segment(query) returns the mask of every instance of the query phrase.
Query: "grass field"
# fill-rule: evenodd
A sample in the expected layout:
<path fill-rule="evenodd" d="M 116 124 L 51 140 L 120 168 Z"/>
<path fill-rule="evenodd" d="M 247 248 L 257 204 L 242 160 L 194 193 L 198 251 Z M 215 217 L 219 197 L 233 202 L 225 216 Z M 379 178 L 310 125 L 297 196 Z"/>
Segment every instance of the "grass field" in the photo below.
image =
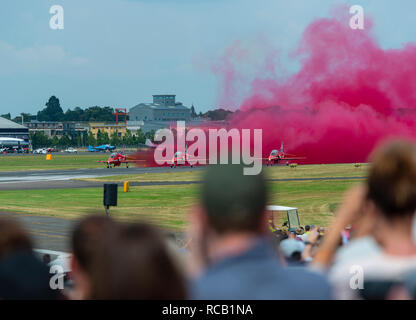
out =
<path fill-rule="evenodd" d="M 180 185 L 178 186 L 158 186 L 132 187 L 130 192 L 124 194 L 119 187 L 118 207 L 111 208 L 111 213 L 116 219 L 135 221 L 147 221 L 163 227 L 175 230 L 183 230 L 186 226 L 186 216 L 198 199 L 199 185 Z M 98 212 L 103 213 L 104 209 L 102 203 L 103 192 L 102 188 L 87 188 L 83 189 L 31 190 L 5 191 L 0 192 L 0 210 L 29 214 L 65 217 L 70 218 L 78 218 L 90 213 Z M 270 187 L 271 197 L 268 203 L 298 207 L 301 224 L 313 224 L 326 227 L 330 222 L 334 211 L 346 189 L 358 181 L 346 180 L 341 181 L 314 181 L 292 182 L 271 182 Z"/>
<path fill-rule="evenodd" d="M 13 171 L 36 170 L 52 170 L 67 169 L 90 168 L 101 168 L 104 166 L 96 161 L 99 160 L 106 160 L 110 154 L 106 153 L 96 153 L 84 155 L 52 153 L 52 160 L 46 160 L 46 155 L 0 155 L 0 171 Z"/>
<path fill-rule="evenodd" d="M 132 187 L 130 192 L 124 193 L 119 188 L 119 196 L 118 207 L 111 208 L 111 214 L 118 219 L 125 220 L 144 220 L 173 230 L 183 230 L 186 226 L 187 214 L 198 199 L 198 191 L 199 185 L 159 186 Z M 0 211 L 7 211 L 28 214 L 77 218 L 90 213 L 97 212 L 103 213 L 104 209 L 102 204 L 103 190 L 99 188 L 86 188 L 82 189 L 32 190 L 0 191 Z M 299 215 L 302 224 L 328 225 L 344 191 L 358 180 L 345 180 L 297 181 L 271 181 L 270 186 L 270 204 L 293 206 L 299 208 Z M 109 154 L 93 154 L 81 155 L 53 154 L 53 160 L 45 161 L 45 155 L 0 156 L 0 171 L 26 170 L 93 168 L 103 166 L 95 162 L 106 158 Z M 333 165 L 304 165 L 292 168 L 286 166 L 264 167 L 264 173 L 268 179 L 313 178 L 318 177 L 365 177 L 368 166 L 364 164 L 358 168 L 351 164 L 337 164 Z M 204 170 L 194 170 L 178 171 L 173 169 L 166 173 L 155 173 L 97 178 L 84 180 L 107 181 L 200 181 Z M 115 174 L 117 169 L 113 169 Z"/>

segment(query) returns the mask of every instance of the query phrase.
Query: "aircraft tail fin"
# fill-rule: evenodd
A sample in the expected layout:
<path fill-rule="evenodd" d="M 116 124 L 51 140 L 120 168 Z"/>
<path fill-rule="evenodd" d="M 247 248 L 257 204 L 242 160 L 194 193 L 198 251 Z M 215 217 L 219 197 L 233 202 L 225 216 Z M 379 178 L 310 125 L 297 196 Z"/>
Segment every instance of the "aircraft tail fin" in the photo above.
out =
<path fill-rule="evenodd" d="M 151 147 L 155 147 L 157 146 L 153 143 L 152 142 L 150 139 L 146 139 L 145 144 L 146 146 Z"/>
<path fill-rule="evenodd" d="M 283 154 L 284 150 L 284 145 L 283 140 L 281 143 L 281 147 L 280 152 L 282 152 Z"/>

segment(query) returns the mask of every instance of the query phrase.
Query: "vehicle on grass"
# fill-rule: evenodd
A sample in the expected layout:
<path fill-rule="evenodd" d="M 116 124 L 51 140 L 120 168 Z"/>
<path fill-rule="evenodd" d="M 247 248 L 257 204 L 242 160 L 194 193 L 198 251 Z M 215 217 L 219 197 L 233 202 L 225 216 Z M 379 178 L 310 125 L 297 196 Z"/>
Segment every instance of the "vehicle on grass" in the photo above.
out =
<path fill-rule="evenodd" d="M 35 154 L 47 154 L 47 150 L 44 148 L 39 148 L 37 149 L 36 149 L 32 152 Z"/>
<path fill-rule="evenodd" d="M 76 153 L 79 151 L 77 149 L 71 147 L 67 148 L 64 152 L 69 153 Z"/>
<path fill-rule="evenodd" d="M 300 226 L 299 214 L 298 213 L 298 208 L 292 207 L 283 206 L 275 205 L 269 205 L 265 208 L 268 212 L 268 220 L 271 231 L 279 230 L 283 227 L 287 227 L 289 231 L 290 230 L 294 230 Z"/>

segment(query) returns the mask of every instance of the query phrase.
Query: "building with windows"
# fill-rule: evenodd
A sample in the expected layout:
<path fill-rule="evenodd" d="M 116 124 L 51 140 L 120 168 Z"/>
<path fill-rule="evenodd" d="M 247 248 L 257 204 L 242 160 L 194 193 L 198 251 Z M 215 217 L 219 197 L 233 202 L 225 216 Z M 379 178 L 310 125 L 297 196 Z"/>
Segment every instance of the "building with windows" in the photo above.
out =
<path fill-rule="evenodd" d="M 89 123 L 89 131 L 93 134 L 96 139 L 99 131 L 102 133 L 106 132 L 107 133 L 109 137 L 116 132 L 117 132 L 118 136 L 122 137 L 126 134 L 127 128 L 125 124 L 106 123 L 104 122 L 93 122 Z"/>
<path fill-rule="evenodd" d="M 56 121 L 55 122 L 51 121 L 42 121 L 32 120 L 23 124 L 29 129 L 29 133 L 30 132 L 36 133 L 34 132 L 42 131 L 50 138 L 54 136 L 60 137 L 65 134 L 70 135 L 77 132 L 84 134 L 88 132 L 88 127 L 84 124 L 71 121 L 66 121 L 62 122 Z"/>
<path fill-rule="evenodd" d="M 73 123 L 69 123 L 49 121 L 41 121 L 33 120 L 25 123 L 25 125 L 29 130 L 31 132 L 36 132 L 43 131 L 48 137 L 57 136 L 61 136 L 65 133 L 69 133 L 70 132 L 75 131 L 75 124 Z"/>
<path fill-rule="evenodd" d="M 141 103 L 135 106 L 129 110 L 129 119 L 134 122 L 141 121 L 147 122 L 148 121 L 169 121 L 167 122 L 176 121 L 181 121 L 179 120 L 188 121 L 191 119 L 191 113 L 190 108 L 186 107 L 181 103 L 175 101 L 175 95 L 153 95 L 153 103 Z"/>

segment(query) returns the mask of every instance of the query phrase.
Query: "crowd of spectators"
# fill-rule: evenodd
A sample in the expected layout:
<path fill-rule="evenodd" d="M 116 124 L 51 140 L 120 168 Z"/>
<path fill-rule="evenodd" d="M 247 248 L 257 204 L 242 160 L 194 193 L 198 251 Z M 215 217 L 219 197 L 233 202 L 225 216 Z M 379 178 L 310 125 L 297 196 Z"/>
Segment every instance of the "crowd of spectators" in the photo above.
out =
<path fill-rule="evenodd" d="M 36 254 L 29 234 L 14 218 L 0 217 L 0 299 L 203 299 L 321 299 L 412 299 L 416 297 L 416 244 L 414 214 L 416 210 L 416 146 L 412 142 L 392 141 L 381 146 L 373 152 L 367 178 L 348 190 L 336 211 L 331 225 L 325 228 L 312 225 L 291 229 L 286 227 L 270 231 L 266 205 L 269 200 L 268 183 L 263 174 L 245 176 L 241 165 L 219 165 L 206 167 L 198 201 L 190 211 L 186 245 L 181 247 L 156 227 L 142 223 L 122 223 L 105 216 L 93 215 L 85 217 L 77 223 L 72 233 L 71 243 L 70 272 L 64 275 L 64 289 L 52 286 L 51 257 L 45 254 L 41 260 Z"/>

